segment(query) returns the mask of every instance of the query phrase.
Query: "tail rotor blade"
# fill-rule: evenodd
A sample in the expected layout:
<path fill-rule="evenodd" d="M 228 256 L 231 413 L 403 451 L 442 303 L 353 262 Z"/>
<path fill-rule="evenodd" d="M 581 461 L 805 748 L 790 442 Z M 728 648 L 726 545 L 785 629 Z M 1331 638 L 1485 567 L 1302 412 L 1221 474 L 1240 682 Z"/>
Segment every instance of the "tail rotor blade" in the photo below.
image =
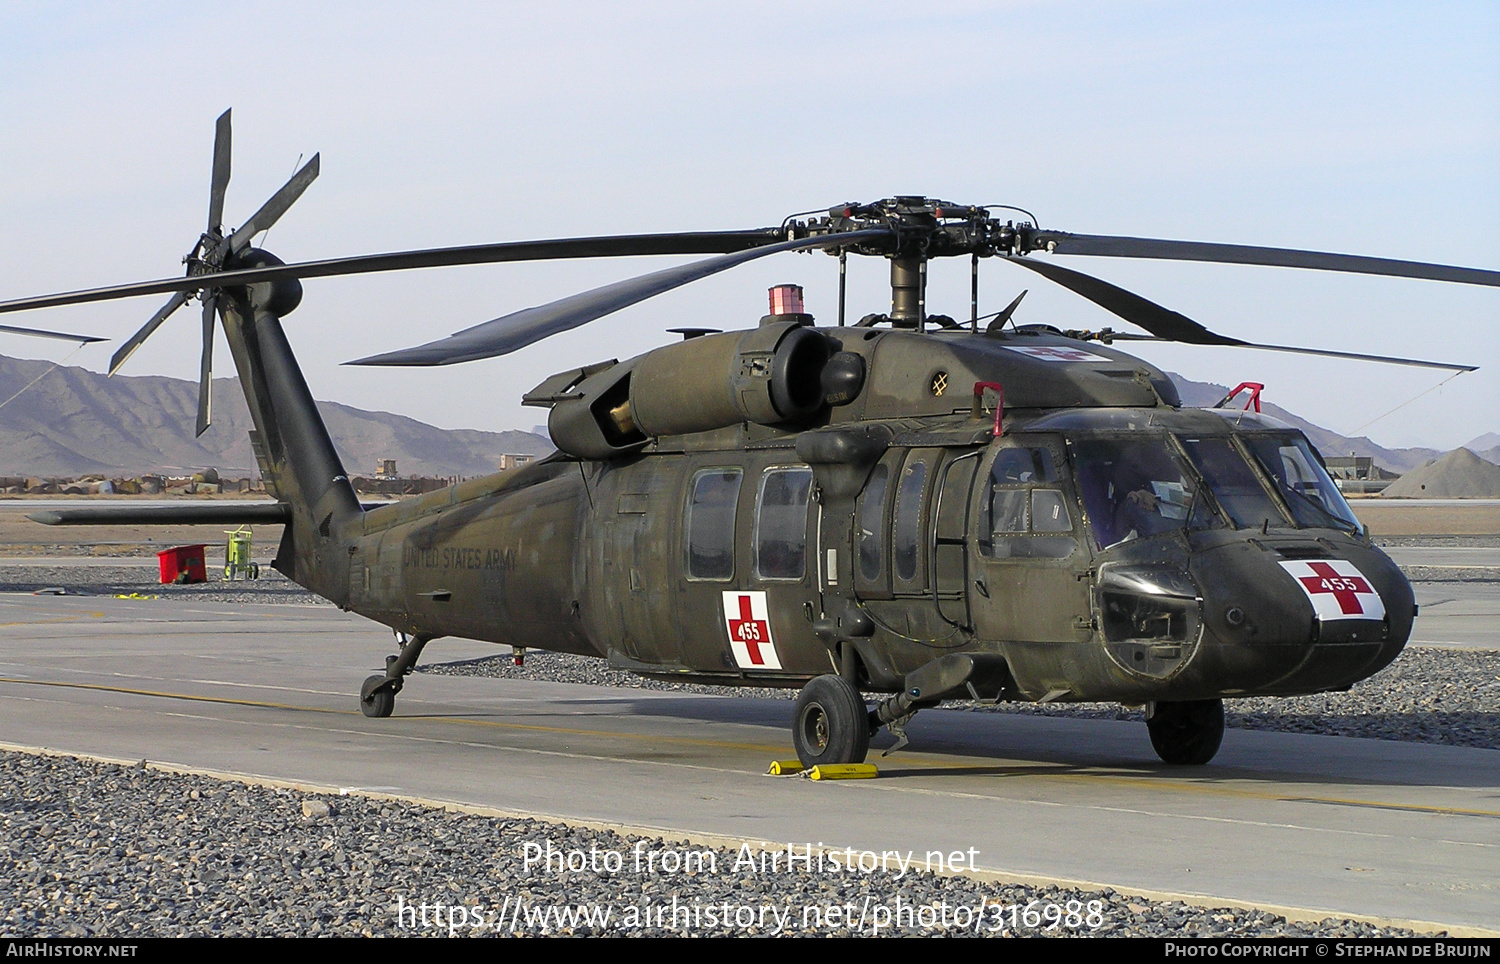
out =
<path fill-rule="evenodd" d="M 108 374 L 113 375 L 140 346 L 164 321 L 171 314 L 185 303 L 188 297 L 187 293 L 177 292 L 153 315 L 151 319 L 117 350 L 111 359 Z"/>
<path fill-rule="evenodd" d="M 248 247 L 253 236 L 271 227 L 300 196 L 319 174 L 320 155 L 316 154 L 246 222 L 230 236 L 228 244 L 230 251 L 236 255 Z"/>
<path fill-rule="evenodd" d="M 201 357 L 196 432 L 196 437 L 201 437 L 209 427 L 211 419 L 211 398 L 212 352 L 215 330 L 217 293 L 211 291 L 205 294 L 203 300 L 202 327 L 203 340 Z"/>
<path fill-rule="evenodd" d="M 230 178 L 231 160 L 231 139 L 230 110 L 226 110 L 218 119 L 216 126 L 207 230 L 211 235 L 221 230 L 226 189 Z"/>

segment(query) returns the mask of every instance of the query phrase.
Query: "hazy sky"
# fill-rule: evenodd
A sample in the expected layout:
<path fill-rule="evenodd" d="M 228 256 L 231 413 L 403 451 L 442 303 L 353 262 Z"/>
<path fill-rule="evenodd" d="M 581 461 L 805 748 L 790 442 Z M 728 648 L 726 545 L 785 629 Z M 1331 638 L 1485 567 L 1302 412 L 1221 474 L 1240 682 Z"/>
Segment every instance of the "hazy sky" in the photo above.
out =
<path fill-rule="evenodd" d="M 1026 207 L 1051 229 L 1312 248 L 1500 269 L 1500 3 L 769 3 L 45 4 L 0 0 L 0 298 L 174 275 L 204 225 L 214 117 L 234 108 L 234 167 L 225 221 L 236 226 L 291 174 L 300 156 L 322 151 L 322 176 L 263 242 L 288 261 L 419 247 L 592 234 L 761 227 L 808 209 L 905 193 Z M 1056 259 L 1137 291 L 1226 334 L 1258 341 L 1460 361 L 1484 366 L 1366 425 L 1445 379 L 1447 373 L 1218 348 L 1143 346 L 1138 354 L 1194 379 L 1265 382 L 1267 397 L 1327 427 L 1389 445 L 1454 446 L 1500 427 L 1500 290 L 1274 268 Z M 653 348 L 672 326 L 753 326 L 771 283 L 805 284 L 810 311 L 831 324 L 836 314 L 836 261 L 823 255 L 780 255 L 688 287 L 510 356 L 441 369 L 356 369 L 338 362 L 427 341 L 520 308 L 670 264 L 666 258 L 457 268 L 313 281 L 287 327 L 315 395 L 451 427 L 528 428 L 546 419 L 518 397 L 551 372 Z M 1122 327 L 1117 319 L 1030 273 L 992 262 L 983 266 L 981 311 L 994 311 L 1028 287 L 1019 323 Z M 82 350 L 69 361 L 95 369 L 165 299 L 154 297 L 0 319 L 107 335 L 116 343 Z M 179 312 L 129 363 L 124 373 L 197 377 L 196 306 Z M 851 314 L 888 308 L 885 261 L 851 262 Z M 967 262 L 935 264 L 929 309 L 967 314 Z M 60 359 L 70 350 L 6 335 L 0 353 Z M 221 340 L 216 370 L 233 371 Z"/>

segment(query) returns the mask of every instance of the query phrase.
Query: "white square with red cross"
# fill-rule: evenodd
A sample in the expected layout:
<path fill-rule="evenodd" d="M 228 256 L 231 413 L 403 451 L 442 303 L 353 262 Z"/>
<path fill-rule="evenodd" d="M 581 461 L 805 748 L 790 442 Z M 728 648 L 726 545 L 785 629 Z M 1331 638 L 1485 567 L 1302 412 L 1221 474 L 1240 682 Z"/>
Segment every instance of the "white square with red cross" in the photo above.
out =
<path fill-rule="evenodd" d="M 1299 560 L 1280 563 L 1310 600 L 1319 621 L 1354 619 L 1383 620 L 1385 612 L 1382 600 L 1374 588 L 1353 563 L 1345 560 Z"/>
<path fill-rule="evenodd" d="M 1008 350 L 1024 354 L 1036 359 L 1052 362 L 1106 362 L 1112 359 L 1086 351 L 1065 346 L 1024 346 L 1004 345 Z"/>
<path fill-rule="evenodd" d="M 765 591 L 729 591 L 722 593 L 724 616 L 730 644 L 736 663 L 741 669 L 782 669 L 775 647 L 770 625 Z"/>

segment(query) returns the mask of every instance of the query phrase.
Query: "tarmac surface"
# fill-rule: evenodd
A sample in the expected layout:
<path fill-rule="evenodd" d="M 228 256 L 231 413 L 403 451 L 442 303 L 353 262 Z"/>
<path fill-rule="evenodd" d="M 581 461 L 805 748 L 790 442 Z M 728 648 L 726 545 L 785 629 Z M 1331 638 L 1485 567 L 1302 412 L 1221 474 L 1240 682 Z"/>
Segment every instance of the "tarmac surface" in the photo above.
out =
<path fill-rule="evenodd" d="M 881 779 L 831 783 L 765 776 L 769 761 L 790 757 L 789 702 L 509 679 L 414 676 L 389 720 L 368 720 L 358 712 L 354 693 L 391 650 L 386 630 L 331 607 L 0 594 L 0 707 L 5 744 L 213 771 L 301 785 L 410 796 L 514 813 L 602 823 L 694 840 L 744 840 L 872 850 L 965 852 L 979 870 L 1008 878 L 1110 886 L 1127 893 L 1186 896 L 1310 914 L 1337 914 L 1500 931 L 1500 750 L 1239 730 L 1228 731 L 1221 754 L 1206 768 L 1174 768 L 1159 764 L 1139 723 L 927 710 L 911 725 L 912 748 L 876 761 Z M 1451 646 L 1500 648 L 1494 583 L 1424 583 L 1419 633 Z M 490 655 L 492 647 L 442 640 L 428 649 L 433 662 Z"/>

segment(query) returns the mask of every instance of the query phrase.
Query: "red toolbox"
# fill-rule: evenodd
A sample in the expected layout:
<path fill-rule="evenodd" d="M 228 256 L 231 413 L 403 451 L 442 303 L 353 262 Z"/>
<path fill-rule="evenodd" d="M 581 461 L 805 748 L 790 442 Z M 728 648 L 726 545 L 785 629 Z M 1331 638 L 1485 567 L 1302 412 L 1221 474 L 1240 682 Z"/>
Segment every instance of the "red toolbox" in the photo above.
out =
<path fill-rule="evenodd" d="M 204 553 L 205 544 L 197 544 L 170 548 L 158 552 L 160 572 L 160 583 L 165 584 L 201 583 L 207 581 Z"/>

